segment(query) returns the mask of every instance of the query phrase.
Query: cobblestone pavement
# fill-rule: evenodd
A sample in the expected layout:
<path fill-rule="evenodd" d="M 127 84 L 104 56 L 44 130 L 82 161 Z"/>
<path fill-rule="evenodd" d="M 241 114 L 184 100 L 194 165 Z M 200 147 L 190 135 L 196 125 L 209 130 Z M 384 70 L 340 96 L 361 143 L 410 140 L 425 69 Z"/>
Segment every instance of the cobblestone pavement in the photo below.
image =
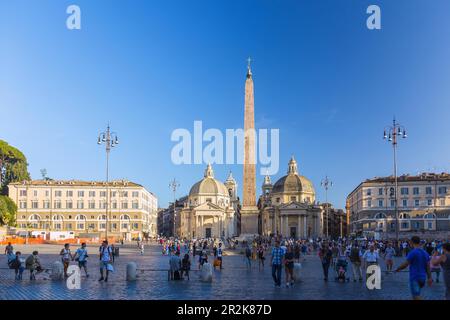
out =
<path fill-rule="evenodd" d="M 308 255 L 302 265 L 302 281 L 291 288 L 274 288 L 271 276 L 271 271 L 267 264 L 262 271 L 258 271 L 257 261 L 253 263 L 251 270 L 247 270 L 242 256 L 238 254 L 224 256 L 224 269 L 215 271 L 212 284 L 199 281 L 199 272 L 191 272 L 190 280 L 178 281 L 167 281 L 167 272 L 159 271 L 147 271 L 140 273 L 137 282 L 126 282 L 125 277 L 126 262 L 135 261 L 141 269 L 167 269 L 169 257 L 161 255 L 158 245 L 147 246 L 145 254 L 141 256 L 135 246 L 127 245 L 120 249 L 120 254 L 115 263 L 115 271 L 107 283 L 98 281 L 99 275 L 97 257 L 98 247 L 88 247 L 90 254 L 88 268 L 91 276 L 86 278 L 82 276 L 81 290 L 68 290 L 64 281 L 52 281 L 44 278 L 43 274 L 37 276 L 37 280 L 32 282 L 28 280 L 30 274 L 26 270 L 22 281 L 14 281 L 14 271 L 7 269 L 6 256 L 0 255 L 0 300 L 93 300 L 126 299 L 133 300 L 168 299 L 173 300 L 182 299 L 205 300 L 253 299 L 257 300 L 278 299 L 319 300 L 365 300 L 379 299 L 383 300 L 410 299 L 408 284 L 408 273 L 390 274 L 382 273 L 382 290 L 368 290 L 364 283 L 356 282 L 341 283 L 335 282 L 330 267 L 330 282 L 324 282 L 320 262 L 316 255 Z M 39 251 L 43 265 L 48 266 L 59 259 L 58 253 L 62 246 L 42 245 L 33 247 L 17 246 L 14 250 L 21 250 L 25 259 L 34 248 Z M 445 288 L 441 281 L 423 289 L 425 299 L 443 299 Z M 398 258 L 395 262 L 397 266 L 405 258 Z M 197 264 L 193 263 L 192 269 L 197 269 Z"/>

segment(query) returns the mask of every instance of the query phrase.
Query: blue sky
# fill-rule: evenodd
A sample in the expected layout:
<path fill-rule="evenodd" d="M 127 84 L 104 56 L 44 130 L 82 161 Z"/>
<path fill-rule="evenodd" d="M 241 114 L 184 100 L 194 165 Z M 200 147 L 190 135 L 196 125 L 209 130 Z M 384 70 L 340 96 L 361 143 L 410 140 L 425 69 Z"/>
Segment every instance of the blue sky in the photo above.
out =
<path fill-rule="evenodd" d="M 178 127 L 192 130 L 194 120 L 202 120 L 204 128 L 239 128 L 243 126 L 244 86 L 247 56 L 251 56 L 255 87 L 256 128 L 280 128 L 280 171 L 273 181 L 285 174 L 290 156 L 295 154 L 301 173 L 314 181 L 319 202 L 325 199 L 319 182 L 327 174 L 334 182 L 328 198 L 338 207 L 345 207 L 345 198 L 363 179 L 392 174 L 392 149 L 382 138 L 383 128 L 391 122 L 394 115 L 408 128 L 409 138 L 401 143 L 399 150 L 399 172 L 412 174 L 422 171 L 449 171 L 450 103 L 450 35 L 450 1 L 398 0 L 394 1 L 334 0 L 289 1 L 255 0 L 89 1 L 85 0 L 57 1 L 0 1 L 0 138 L 21 149 L 28 156 L 31 177 L 40 179 L 40 168 L 46 168 L 50 177 L 57 179 L 105 179 L 105 152 L 96 143 L 96 138 L 109 121 L 121 140 L 120 146 L 111 154 L 111 176 L 139 182 L 157 195 L 163 207 L 173 198 L 168 184 L 175 176 L 181 185 L 178 195 L 187 194 L 191 185 L 202 178 L 204 165 L 173 165 L 169 156 L 174 143 L 170 141 L 171 132 Z M 366 9 L 371 4 L 378 4 L 382 11 L 382 31 L 371 31 L 366 28 Z M 71 4 L 79 5 L 82 12 L 82 31 L 71 31 L 66 28 L 66 8 Z M 215 165 L 216 177 L 224 181 L 230 169 L 240 183 L 243 169 L 239 165 Z M 257 176 L 258 192 L 263 177 Z"/>

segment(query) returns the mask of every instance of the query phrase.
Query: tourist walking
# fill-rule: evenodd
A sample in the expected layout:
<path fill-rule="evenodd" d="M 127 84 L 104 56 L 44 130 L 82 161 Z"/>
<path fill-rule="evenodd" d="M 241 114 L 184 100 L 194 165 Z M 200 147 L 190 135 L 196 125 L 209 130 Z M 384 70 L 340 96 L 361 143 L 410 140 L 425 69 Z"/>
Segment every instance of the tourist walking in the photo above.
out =
<path fill-rule="evenodd" d="M 280 248 L 280 243 L 277 239 L 277 241 L 275 241 L 275 246 L 272 250 L 271 258 L 272 272 L 272 276 L 274 281 L 275 287 L 281 287 L 281 277 L 282 265 L 284 254 L 284 250 Z"/>
<path fill-rule="evenodd" d="M 446 243 L 442 245 L 442 247 L 443 253 L 438 257 L 440 258 L 433 261 L 435 264 L 439 264 L 442 268 L 445 286 L 446 287 L 445 298 L 446 300 L 450 300 L 450 243 Z"/>
<path fill-rule="evenodd" d="M 86 247 L 86 243 L 82 243 L 80 248 L 77 249 L 74 255 L 74 260 L 78 262 L 78 265 L 80 269 L 84 269 L 87 278 L 89 275 L 87 269 L 87 263 L 88 253 Z"/>
<path fill-rule="evenodd" d="M 21 252 L 19 251 L 17 251 L 15 255 L 15 258 L 9 262 L 9 266 L 10 268 L 15 270 L 15 280 L 22 280 L 22 276 L 24 269 L 24 267 L 20 255 L 21 257 Z"/>
<path fill-rule="evenodd" d="M 433 253 L 432 251 L 432 255 L 430 259 L 430 269 L 431 273 L 435 273 L 436 274 L 435 281 L 437 283 L 439 283 L 439 278 L 441 270 L 441 268 L 440 263 L 438 263 L 440 256 L 439 252 L 436 250 L 435 249 Z M 428 251 L 427 252 L 428 254 Z"/>
<path fill-rule="evenodd" d="M 360 250 L 357 244 L 356 244 L 352 246 L 350 250 L 349 257 L 352 267 L 353 281 L 356 282 L 358 277 L 358 281 L 362 281 L 361 264 Z"/>
<path fill-rule="evenodd" d="M 99 249 L 100 268 L 100 272 L 101 278 L 97 281 L 103 281 L 103 279 L 106 283 L 108 280 L 109 272 L 114 270 L 113 269 L 112 265 L 113 259 L 112 250 L 110 246 L 108 245 L 108 241 L 104 240 L 102 244 Z M 104 276 L 104 272 L 106 269 L 106 276 Z"/>
<path fill-rule="evenodd" d="M 396 253 L 394 248 L 393 248 L 391 243 L 388 243 L 384 253 L 384 259 L 386 264 L 387 270 L 388 273 L 392 272 L 393 268 L 393 257 L 394 257 Z"/>
<path fill-rule="evenodd" d="M 62 262 L 64 267 L 64 276 L 67 277 L 68 277 L 67 270 L 71 260 L 72 261 L 73 261 L 73 257 L 71 253 L 70 246 L 71 245 L 67 243 L 63 246 L 65 247 L 60 251 L 61 259 Z"/>
<path fill-rule="evenodd" d="M 430 268 L 430 258 L 426 251 L 421 248 L 420 238 L 417 236 L 413 236 L 411 239 L 413 249 L 408 253 L 406 261 L 396 269 L 396 273 L 408 267 L 409 265 L 409 281 L 411 293 L 414 300 L 421 300 L 421 290 L 425 285 L 426 280 L 428 277 L 428 283 L 430 287 L 432 284 L 432 278 Z"/>
<path fill-rule="evenodd" d="M 181 278 L 180 269 L 181 271 L 181 260 L 179 256 L 180 254 L 177 250 L 174 256 L 173 254 L 169 260 L 170 272 L 170 280 L 180 280 Z"/>
<path fill-rule="evenodd" d="M 265 259 L 264 252 L 265 254 L 263 245 L 260 245 L 258 248 L 258 260 L 259 270 L 261 269 L 261 265 L 264 269 L 264 263 Z"/>
<path fill-rule="evenodd" d="M 245 254 L 244 258 L 246 263 L 247 268 L 251 269 L 251 265 L 252 251 L 249 245 L 248 244 L 245 250 Z"/>
<path fill-rule="evenodd" d="M 332 253 L 329 247 L 325 244 L 324 243 L 319 251 L 319 257 L 321 260 L 324 276 L 324 281 L 328 281 L 329 268 L 331 263 L 332 257 Z"/>
<path fill-rule="evenodd" d="M 191 265 L 190 259 L 188 253 L 186 253 L 181 263 L 181 276 L 183 279 L 184 275 L 186 275 L 189 281 L 189 273 Z"/>
<path fill-rule="evenodd" d="M 40 260 L 38 256 L 38 251 L 33 251 L 32 255 L 31 255 L 27 258 L 25 262 L 25 266 L 30 272 L 30 280 L 36 280 L 35 275 L 44 271 L 41 265 Z"/>
<path fill-rule="evenodd" d="M 8 256 L 13 254 L 13 251 L 14 249 L 11 243 L 12 242 L 8 242 L 8 244 L 5 248 L 5 255 L 7 255 Z"/>
<path fill-rule="evenodd" d="M 293 286 L 294 282 L 293 274 L 294 268 L 294 253 L 292 247 L 293 246 L 287 246 L 287 251 L 284 257 L 284 261 L 286 278 L 286 287 Z"/>
<path fill-rule="evenodd" d="M 223 268 L 223 254 L 222 243 L 219 243 L 219 246 L 216 251 L 217 260 L 219 261 L 220 265 L 220 270 L 224 269 Z"/>

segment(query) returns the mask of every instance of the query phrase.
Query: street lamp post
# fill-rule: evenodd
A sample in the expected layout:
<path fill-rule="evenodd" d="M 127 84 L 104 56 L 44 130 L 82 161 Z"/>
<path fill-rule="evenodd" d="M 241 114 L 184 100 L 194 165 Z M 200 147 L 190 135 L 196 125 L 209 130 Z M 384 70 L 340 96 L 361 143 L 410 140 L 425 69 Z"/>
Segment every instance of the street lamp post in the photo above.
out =
<path fill-rule="evenodd" d="M 173 193 L 174 198 L 173 207 L 174 212 L 173 219 L 174 220 L 173 225 L 173 235 L 175 239 L 176 231 L 176 192 L 180 185 L 176 180 L 174 177 L 173 181 L 170 182 L 169 186 L 171 189 Z"/>
<path fill-rule="evenodd" d="M 105 144 L 106 156 L 106 203 L 105 207 L 106 211 L 106 220 L 105 237 L 107 241 L 108 236 L 109 216 L 108 214 L 109 204 L 109 155 L 112 148 L 119 144 L 118 138 L 116 133 L 110 131 L 110 127 L 108 123 L 106 132 L 102 132 L 99 134 L 97 143 L 100 145 L 103 143 Z"/>
<path fill-rule="evenodd" d="M 387 141 L 392 143 L 393 149 L 394 173 L 395 186 L 394 187 L 394 197 L 396 228 L 396 240 L 399 241 L 399 228 L 398 205 L 398 189 L 397 166 L 397 151 L 398 137 L 407 138 L 406 130 L 404 126 L 396 122 L 395 117 L 393 120 L 393 125 L 385 127 L 383 137 Z"/>
<path fill-rule="evenodd" d="M 326 209 L 325 207 L 326 213 L 326 236 L 328 239 L 329 235 L 329 213 L 328 194 L 328 190 L 332 185 L 333 187 L 333 182 L 326 176 L 321 182 L 321 186 L 323 186 L 325 190 L 326 195 L 326 199 L 325 204 L 326 202 Z"/>

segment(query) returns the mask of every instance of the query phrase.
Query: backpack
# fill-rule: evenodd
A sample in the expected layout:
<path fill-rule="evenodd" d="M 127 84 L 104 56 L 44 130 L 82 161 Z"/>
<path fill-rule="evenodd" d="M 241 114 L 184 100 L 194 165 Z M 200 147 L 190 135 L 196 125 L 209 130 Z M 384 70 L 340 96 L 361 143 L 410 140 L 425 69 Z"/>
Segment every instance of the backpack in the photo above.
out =
<path fill-rule="evenodd" d="M 19 267 L 20 266 L 20 262 L 17 258 L 13 260 L 11 260 L 8 264 L 9 268 L 11 269 L 15 269 Z"/>

